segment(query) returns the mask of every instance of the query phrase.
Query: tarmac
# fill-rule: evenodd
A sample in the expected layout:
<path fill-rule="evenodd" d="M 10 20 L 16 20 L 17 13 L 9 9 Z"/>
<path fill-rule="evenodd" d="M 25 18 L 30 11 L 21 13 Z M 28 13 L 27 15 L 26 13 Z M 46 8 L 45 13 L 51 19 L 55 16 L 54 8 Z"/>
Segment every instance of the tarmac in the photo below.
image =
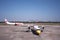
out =
<path fill-rule="evenodd" d="M 26 25 L 25 27 L 23 26 L 19 26 L 7 25 L 0 25 L 0 40 L 60 40 L 60 26 L 58 25 L 45 25 L 45 29 L 44 30 L 40 35 L 40 37 L 36 35 L 32 34 L 32 32 L 25 32 L 27 29 Z"/>

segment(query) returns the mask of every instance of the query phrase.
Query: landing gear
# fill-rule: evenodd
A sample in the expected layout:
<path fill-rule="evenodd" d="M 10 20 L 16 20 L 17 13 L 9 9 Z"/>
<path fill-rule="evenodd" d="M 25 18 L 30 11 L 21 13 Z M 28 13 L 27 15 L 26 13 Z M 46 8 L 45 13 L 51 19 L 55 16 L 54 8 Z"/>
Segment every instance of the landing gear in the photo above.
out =
<path fill-rule="evenodd" d="M 15 25 L 16 26 L 17 26 L 16 22 Z"/>

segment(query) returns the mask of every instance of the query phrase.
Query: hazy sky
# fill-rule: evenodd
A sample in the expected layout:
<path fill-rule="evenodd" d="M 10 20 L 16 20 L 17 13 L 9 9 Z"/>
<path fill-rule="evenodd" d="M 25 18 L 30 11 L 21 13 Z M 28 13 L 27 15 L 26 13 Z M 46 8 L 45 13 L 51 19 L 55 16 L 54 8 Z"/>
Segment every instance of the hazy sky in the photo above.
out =
<path fill-rule="evenodd" d="M 19 21 L 60 21 L 60 0 L 0 0 L 0 21 L 4 21 L 5 17 L 6 18 L 10 21 L 16 21 L 14 20 Z"/>

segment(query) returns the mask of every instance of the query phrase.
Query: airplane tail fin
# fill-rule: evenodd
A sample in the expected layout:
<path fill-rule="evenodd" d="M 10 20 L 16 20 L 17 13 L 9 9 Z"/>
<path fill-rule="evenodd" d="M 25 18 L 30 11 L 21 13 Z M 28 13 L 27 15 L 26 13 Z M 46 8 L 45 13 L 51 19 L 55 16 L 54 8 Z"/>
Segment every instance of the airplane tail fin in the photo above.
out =
<path fill-rule="evenodd" d="M 5 23 L 9 24 L 7 23 L 9 23 L 7 19 L 5 19 Z"/>

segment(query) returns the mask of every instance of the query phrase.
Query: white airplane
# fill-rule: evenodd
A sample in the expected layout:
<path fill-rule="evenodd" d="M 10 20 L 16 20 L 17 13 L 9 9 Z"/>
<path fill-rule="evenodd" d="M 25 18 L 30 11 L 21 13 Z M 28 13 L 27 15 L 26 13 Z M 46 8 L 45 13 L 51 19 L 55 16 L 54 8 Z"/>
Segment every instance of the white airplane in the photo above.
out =
<path fill-rule="evenodd" d="M 6 24 L 13 25 L 18 26 L 16 25 L 23 26 L 34 26 L 34 24 L 30 24 L 18 23 L 10 22 L 6 19 L 4 20 Z"/>
<path fill-rule="evenodd" d="M 24 25 L 24 23 L 16 23 L 10 22 L 6 19 L 5 18 L 5 23 L 8 24 L 17 26 L 15 25 Z"/>

